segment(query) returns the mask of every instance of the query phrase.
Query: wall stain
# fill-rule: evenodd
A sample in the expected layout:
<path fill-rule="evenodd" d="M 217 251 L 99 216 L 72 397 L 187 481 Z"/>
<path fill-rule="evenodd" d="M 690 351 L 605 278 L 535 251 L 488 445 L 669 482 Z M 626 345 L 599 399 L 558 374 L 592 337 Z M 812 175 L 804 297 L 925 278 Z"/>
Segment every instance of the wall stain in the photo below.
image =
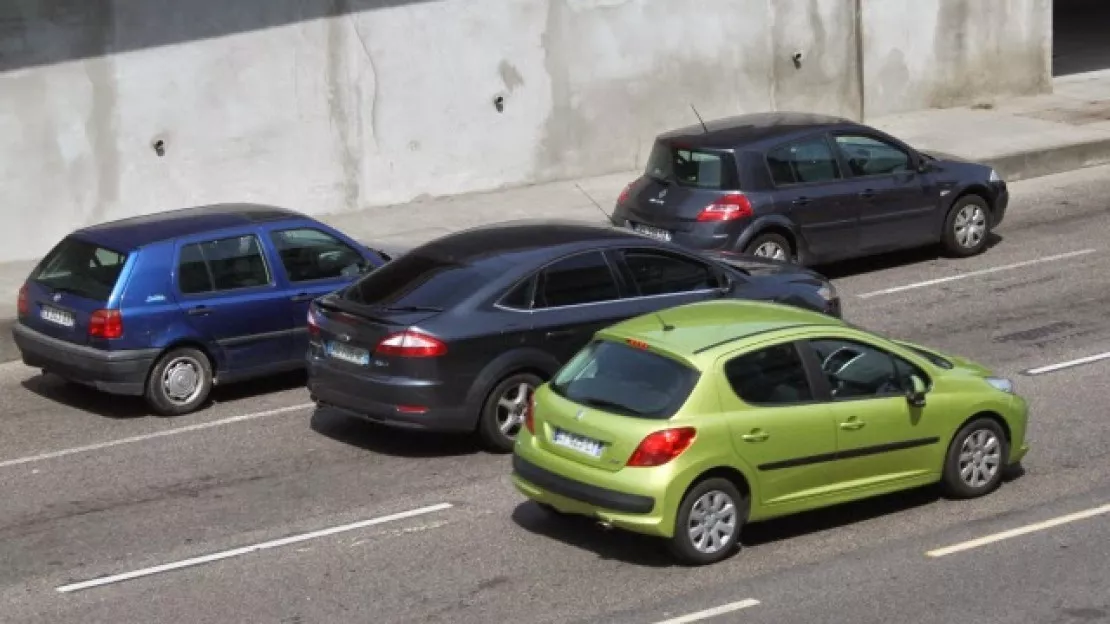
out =
<path fill-rule="evenodd" d="M 502 60 L 499 65 L 498 70 L 503 83 L 507 89 L 511 92 L 524 85 L 524 79 L 515 66 L 506 60 Z"/>
<path fill-rule="evenodd" d="M 361 119 L 352 120 L 352 116 L 362 117 L 356 105 L 352 114 L 350 100 L 359 101 L 359 84 L 350 85 L 346 49 L 346 29 L 348 25 L 344 17 L 349 7 L 347 0 L 333 0 L 331 15 L 327 18 L 326 61 L 325 74 L 330 122 L 340 150 L 339 157 L 342 173 L 341 183 L 344 207 L 349 210 L 359 209 L 361 194 L 360 176 L 361 168 Z"/>
<path fill-rule="evenodd" d="M 118 202 L 120 190 L 120 155 L 116 139 L 118 113 L 117 104 L 117 90 L 113 52 L 115 36 L 115 13 L 112 0 L 92 0 L 87 15 L 93 22 L 81 31 L 86 37 L 85 45 L 102 51 L 102 57 L 85 61 L 83 67 L 91 87 L 91 102 L 85 122 L 85 128 L 90 144 L 91 155 L 96 181 L 96 197 L 91 211 L 86 217 L 86 222 L 94 223 L 104 221 Z"/>

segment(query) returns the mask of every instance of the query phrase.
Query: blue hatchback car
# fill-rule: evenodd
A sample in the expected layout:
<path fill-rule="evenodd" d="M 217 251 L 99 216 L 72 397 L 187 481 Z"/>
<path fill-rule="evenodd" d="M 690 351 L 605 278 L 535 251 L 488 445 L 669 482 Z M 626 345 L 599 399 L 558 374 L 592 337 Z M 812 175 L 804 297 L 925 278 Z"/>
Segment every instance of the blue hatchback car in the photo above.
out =
<path fill-rule="evenodd" d="M 169 416 L 191 412 L 204 403 L 213 385 L 303 368 L 308 344 L 307 313 L 310 300 L 340 288 L 389 261 L 388 256 L 300 213 L 268 206 L 245 204 L 225 204 L 190 208 L 120 220 L 78 230 L 65 238 L 38 264 L 19 292 L 14 338 L 25 364 L 111 394 L 143 396 L 157 413 Z"/>

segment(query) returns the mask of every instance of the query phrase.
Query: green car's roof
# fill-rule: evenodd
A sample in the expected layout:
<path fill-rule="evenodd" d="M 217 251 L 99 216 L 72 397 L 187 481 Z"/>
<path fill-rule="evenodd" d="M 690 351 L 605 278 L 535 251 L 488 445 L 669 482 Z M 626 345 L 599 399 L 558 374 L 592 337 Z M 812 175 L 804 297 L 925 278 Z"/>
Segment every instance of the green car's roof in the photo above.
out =
<path fill-rule="evenodd" d="M 696 360 L 700 354 L 754 335 L 788 328 L 822 326 L 847 326 L 844 322 L 834 317 L 788 305 L 742 300 L 717 300 L 690 304 L 632 318 L 597 332 L 599 337 L 618 340 L 636 339 L 689 360 Z"/>

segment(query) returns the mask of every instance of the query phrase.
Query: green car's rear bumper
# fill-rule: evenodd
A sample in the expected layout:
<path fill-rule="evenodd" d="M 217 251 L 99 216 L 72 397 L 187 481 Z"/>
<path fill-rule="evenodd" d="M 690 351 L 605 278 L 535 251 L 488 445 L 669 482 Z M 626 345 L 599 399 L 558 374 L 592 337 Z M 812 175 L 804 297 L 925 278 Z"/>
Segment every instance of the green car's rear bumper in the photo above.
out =
<path fill-rule="evenodd" d="M 511 479 L 518 491 L 531 500 L 548 505 L 564 513 L 587 516 L 621 529 L 659 537 L 669 537 L 673 534 L 676 505 L 668 500 L 667 492 L 671 477 L 669 470 L 645 469 L 622 470 L 611 472 L 582 465 L 537 448 L 526 431 L 521 431 L 512 460 L 513 471 Z"/>

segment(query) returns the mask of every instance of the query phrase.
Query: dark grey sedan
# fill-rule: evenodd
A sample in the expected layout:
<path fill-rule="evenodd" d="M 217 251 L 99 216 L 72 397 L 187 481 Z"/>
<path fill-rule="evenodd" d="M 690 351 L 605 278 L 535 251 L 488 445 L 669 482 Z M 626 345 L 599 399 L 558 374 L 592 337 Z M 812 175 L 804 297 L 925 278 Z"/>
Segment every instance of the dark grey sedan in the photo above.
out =
<path fill-rule="evenodd" d="M 952 256 L 971 256 L 984 250 L 991 230 L 1003 220 L 1009 197 L 1005 181 L 989 166 L 927 155 L 874 128 L 843 119 L 798 113 L 766 113 L 740 116 L 674 130 L 656 138 L 644 175 L 627 186 L 620 196 L 611 222 L 659 239 L 702 250 L 729 250 L 811 265 L 940 243 Z"/>

